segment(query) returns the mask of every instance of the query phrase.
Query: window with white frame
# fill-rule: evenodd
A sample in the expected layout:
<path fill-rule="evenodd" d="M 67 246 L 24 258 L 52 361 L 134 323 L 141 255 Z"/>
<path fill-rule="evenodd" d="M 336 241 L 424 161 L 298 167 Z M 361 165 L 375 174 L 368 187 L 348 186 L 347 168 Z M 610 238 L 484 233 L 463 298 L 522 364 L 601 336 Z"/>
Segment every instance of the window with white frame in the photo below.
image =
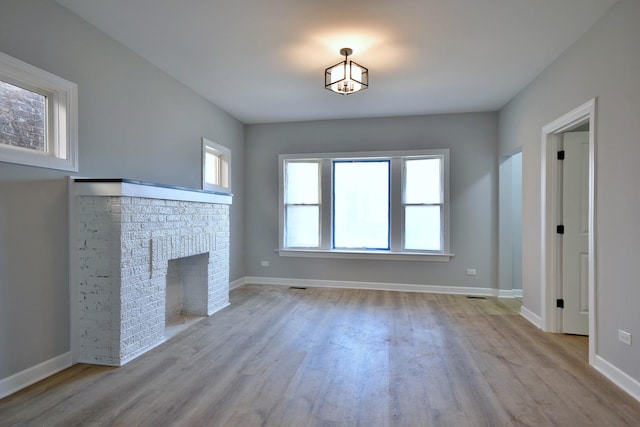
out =
<path fill-rule="evenodd" d="M 0 52 L 0 161 L 70 171 L 77 171 L 77 85 L 59 77 Z"/>
<path fill-rule="evenodd" d="M 386 159 L 334 159 L 332 163 L 333 172 L 332 177 L 333 212 L 332 217 L 333 241 L 332 249 L 349 250 L 390 250 L 389 200 L 390 160 Z"/>
<path fill-rule="evenodd" d="M 413 259 L 447 261 L 453 256 L 449 252 L 449 149 L 390 152 L 375 152 L 280 155 L 280 237 L 279 254 L 286 256 L 300 256 Z"/>
<path fill-rule="evenodd" d="M 285 180 L 286 184 L 283 205 L 287 231 L 284 236 L 284 246 L 288 248 L 317 248 L 320 244 L 320 215 L 321 211 L 320 196 L 320 160 L 307 160 L 297 161 L 293 160 L 286 162 Z"/>
<path fill-rule="evenodd" d="M 230 168 L 231 162 L 231 150 L 228 148 L 202 137 L 202 189 L 213 191 L 231 192 Z"/>

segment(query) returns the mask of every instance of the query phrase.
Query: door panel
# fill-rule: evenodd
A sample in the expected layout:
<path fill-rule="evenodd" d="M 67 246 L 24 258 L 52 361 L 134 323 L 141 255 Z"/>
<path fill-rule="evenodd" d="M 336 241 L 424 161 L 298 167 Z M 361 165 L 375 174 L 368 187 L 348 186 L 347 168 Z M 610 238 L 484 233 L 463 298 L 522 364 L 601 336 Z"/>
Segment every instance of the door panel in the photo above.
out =
<path fill-rule="evenodd" d="M 582 253 L 580 257 L 580 285 L 580 307 L 579 309 L 581 314 L 586 314 L 588 317 L 589 307 L 588 277 L 588 253 Z"/>
<path fill-rule="evenodd" d="M 565 232 L 562 238 L 562 296 L 564 300 L 564 306 L 562 318 L 562 332 L 583 335 L 588 335 L 589 328 L 588 251 L 588 193 L 589 137 L 588 132 L 571 132 L 563 135 L 563 143 L 565 158 L 562 165 L 562 220 Z"/>

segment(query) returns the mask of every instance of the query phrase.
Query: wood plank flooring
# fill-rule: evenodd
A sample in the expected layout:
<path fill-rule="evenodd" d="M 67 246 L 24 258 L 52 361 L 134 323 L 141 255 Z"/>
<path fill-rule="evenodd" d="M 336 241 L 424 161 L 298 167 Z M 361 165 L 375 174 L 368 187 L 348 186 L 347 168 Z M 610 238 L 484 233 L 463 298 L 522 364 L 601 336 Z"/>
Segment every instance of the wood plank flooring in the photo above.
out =
<path fill-rule="evenodd" d="M 587 365 L 587 338 L 542 333 L 517 314 L 518 302 L 493 298 L 475 299 L 459 296 L 359 290 L 301 289 L 248 285 L 231 292 L 231 306 L 195 325 L 143 356 L 120 368 L 77 365 L 0 401 L 0 426 L 443 426 L 640 426 L 640 404 Z"/>

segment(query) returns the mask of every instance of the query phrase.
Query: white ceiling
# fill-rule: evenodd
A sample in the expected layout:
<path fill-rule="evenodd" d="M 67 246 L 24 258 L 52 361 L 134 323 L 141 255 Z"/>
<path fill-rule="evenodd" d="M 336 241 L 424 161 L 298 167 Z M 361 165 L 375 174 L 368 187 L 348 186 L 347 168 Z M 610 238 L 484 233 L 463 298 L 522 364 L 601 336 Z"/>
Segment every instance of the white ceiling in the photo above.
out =
<path fill-rule="evenodd" d="M 408 115 L 499 110 L 602 16 L 618 0 L 231 0 L 56 0 L 63 5 L 245 123 Z M 340 61 L 339 49 L 350 46 L 354 51 L 352 59 L 370 69 L 370 89 L 350 96 L 340 96 L 324 89 L 324 69 Z"/>

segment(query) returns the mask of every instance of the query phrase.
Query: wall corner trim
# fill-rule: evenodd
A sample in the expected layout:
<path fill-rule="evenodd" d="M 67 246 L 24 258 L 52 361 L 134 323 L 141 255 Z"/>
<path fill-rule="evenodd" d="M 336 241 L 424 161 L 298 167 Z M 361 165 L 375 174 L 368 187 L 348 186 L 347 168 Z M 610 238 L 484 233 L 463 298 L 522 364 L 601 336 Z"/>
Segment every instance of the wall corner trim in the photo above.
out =
<path fill-rule="evenodd" d="M 535 326 L 540 329 L 542 329 L 542 318 L 534 313 L 530 310 L 523 306 L 521 308 L 520 314 L 527 320 Z"/>
<path fill-rule="evenodd" d="M 238 279 L 230 282 L 229 286 L 229 290 L 235 289 L 240 287 L 246 284 L 246 277 L 242 277 Z"/>
<path fill-rule="evenodd" d="M 640 402 L 640 382 L 621 370 L 617 367 L 598 355 L 596 355 L 593 367 L 627 393 Z"/>
<path fill-rule="evenodd" d="M 505 290 L 502 289 L 498 290 L 498 297 L 501 298 L 522 298 L 523 296 L 523 292 L 521 289 L 517 289 Z"/>
<path fill-rule="evenodd" d="M 57 373 L 71 366 L 72 362 L 71 351 L 48 360 L 3 379 L 0 380 L 0 399 L 10 395 L 41 380 Z"/>

